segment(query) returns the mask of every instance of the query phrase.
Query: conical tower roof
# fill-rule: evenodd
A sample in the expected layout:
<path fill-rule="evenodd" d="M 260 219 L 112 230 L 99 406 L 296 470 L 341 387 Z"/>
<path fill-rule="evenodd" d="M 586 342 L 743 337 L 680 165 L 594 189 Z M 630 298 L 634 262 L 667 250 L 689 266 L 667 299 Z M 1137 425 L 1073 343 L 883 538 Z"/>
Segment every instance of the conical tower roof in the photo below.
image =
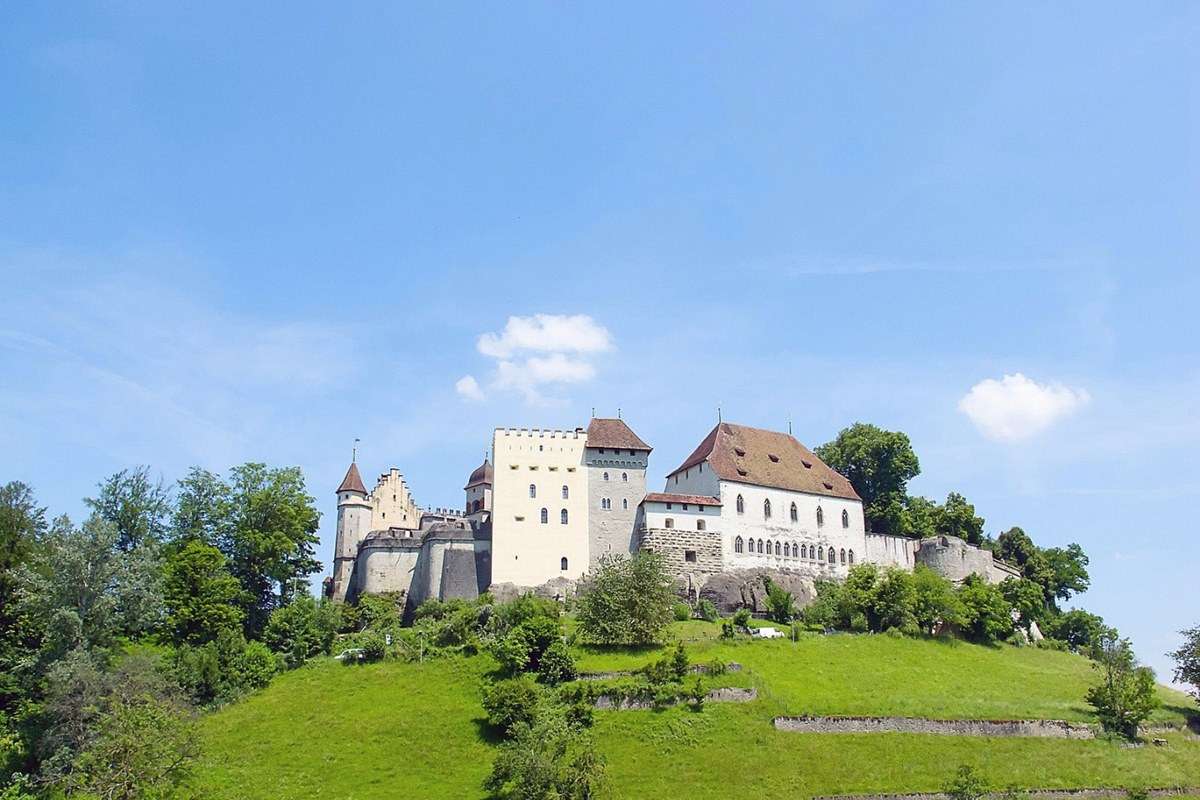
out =
<path fill-rule="evenodd" d="M 363 483 L 355 462 L 352 462 L 341 484 L 336 491 L 337 493 L 346 492 L 356 492 L 366 496 L 367 492 Z"/>

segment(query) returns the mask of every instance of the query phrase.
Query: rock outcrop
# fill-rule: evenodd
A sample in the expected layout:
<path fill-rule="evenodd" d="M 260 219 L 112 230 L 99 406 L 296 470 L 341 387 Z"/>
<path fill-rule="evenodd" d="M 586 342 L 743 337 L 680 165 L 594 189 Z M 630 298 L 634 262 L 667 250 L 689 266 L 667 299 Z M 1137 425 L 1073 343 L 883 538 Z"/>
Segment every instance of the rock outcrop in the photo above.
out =
<path fill-rule="evenodd" d="M 699 597 L 711 601 L 721 613 L 728 614 L 740 608 L 748 608 L 757 613 L 767 612 L 766 599 L 767 595 L 766 578 L 792 594 L 797 608 L 804 607 L 813 601 L 817 595 L 812 577 L 775 569 L 758 568 L 724 572 L 711 576 L 700 590 Z"/>

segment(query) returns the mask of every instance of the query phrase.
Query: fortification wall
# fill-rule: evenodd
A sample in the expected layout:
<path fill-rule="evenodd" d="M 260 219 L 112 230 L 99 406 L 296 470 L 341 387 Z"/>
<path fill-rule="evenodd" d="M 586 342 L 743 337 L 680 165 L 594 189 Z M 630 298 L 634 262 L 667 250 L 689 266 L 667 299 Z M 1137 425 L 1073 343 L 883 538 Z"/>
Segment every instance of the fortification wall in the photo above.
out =
<path fill-rule="evenodd" d="M 959 538 L 951 536 L 937 536 L 921 540 L 915 553 L 915 563 L 924 564 L 951 581 L 961 582 L 972 574 L 977 574 L 990 583 L 998 583 L 1009 577 L 1017 577 L 1021 574 L 1016 568 L 1003 562 L 995 560 L 991 551 L 971 545 Z"/>
<path fill-rule="evenodd" d="M 866 533 L 865 537 L 866 561 L 883 567 L 894 566 L 911 571 L 915 566 L 915 557 L 917 546 L 917 542 L 911 538 L 886 534 Z"/>
<path fill-rule="evenodd" d="M 722 536 L 719 531 L 702 531 L 677 528 L 643 528 L 639 533 L 639 548 L 661 554 L 664 558 L 667 572 L 685 585 L 689 596 L 694 595 L 710 578 L 723 570 Z"/>

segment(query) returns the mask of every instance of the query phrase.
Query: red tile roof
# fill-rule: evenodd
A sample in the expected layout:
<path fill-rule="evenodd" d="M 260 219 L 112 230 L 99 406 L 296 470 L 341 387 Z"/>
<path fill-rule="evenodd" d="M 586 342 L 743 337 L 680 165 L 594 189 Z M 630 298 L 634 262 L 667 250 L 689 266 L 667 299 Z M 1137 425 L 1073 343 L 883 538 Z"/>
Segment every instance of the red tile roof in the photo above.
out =
<path fill-rule="evenodd" d="M 592 418 L 587 431 L 586 447 L 638 450 L 649 452 L 653 449 L 635 434 L 622 419 L 606 418 Z"/>
<path fill-rule="evenodd" d="M 483 464 L 472 472 L 464 489 L 468 489 L 474 486 L 482 484 L 492 485 L 494 480 L 494 473 L 493 468 L 489 460 L 485 458 Z"/>
<path fill-rule="evenodd" d="M 693 452 L 670 476 L 707 461 L 720 480 L 765 486 L 806 493 L 861 500 L 849 481 L 824 463 L 810 450 L 789 434 L 722 422 L 713 429 Z"/>
<path fill-rule="evenodd" d="M 357 492 L 366 495 L 367 493 L 356 465 L 356 463 L 352 462 L 343 481 L 336 491 L 339 493 L 348 491 L 353 492 Z"/>
<path fill-rule="evenodd" d="M 722 506 L 720 498 L 709 496 L 666 493 L 649 493 L 644 497 L 642 502 L 654 502 L 669 503 L 692 504 L 710 506 Z"/>

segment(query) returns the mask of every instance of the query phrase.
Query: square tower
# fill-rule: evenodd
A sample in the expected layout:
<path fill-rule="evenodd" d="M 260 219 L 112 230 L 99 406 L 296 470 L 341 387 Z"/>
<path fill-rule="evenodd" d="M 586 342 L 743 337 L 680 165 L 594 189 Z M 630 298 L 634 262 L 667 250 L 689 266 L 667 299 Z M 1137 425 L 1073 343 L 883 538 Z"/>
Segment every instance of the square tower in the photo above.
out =
<path fill-rule="evenodd" d="M 646 473 L 651 447 L 637 436 L 622 419 L 593 418 L 588 426 L 585 459 L 588 478 L 589 552 L 589 568 L 594 567 L 601 556 L 609 554 L 630 554 L 637 548 L 637 518 L 639 505 L 646 494 Z"/>

